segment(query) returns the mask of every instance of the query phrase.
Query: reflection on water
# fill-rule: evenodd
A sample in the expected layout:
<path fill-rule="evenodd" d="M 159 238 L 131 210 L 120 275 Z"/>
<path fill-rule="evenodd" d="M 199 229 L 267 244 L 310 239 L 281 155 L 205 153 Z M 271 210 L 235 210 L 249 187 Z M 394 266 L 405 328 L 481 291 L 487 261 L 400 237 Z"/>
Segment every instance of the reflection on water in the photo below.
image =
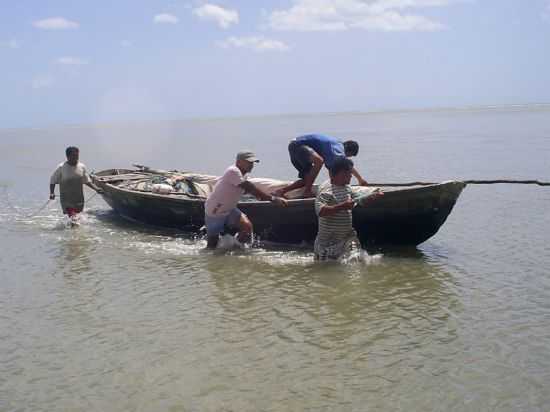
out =
<path fill-rule="evenodd" d="M 314 313 L 319 313 L 318 309 L 322 307 L 328 310 L 327 314 L 333 313 L 346 318 L 353 319 L 373 317 L 391 317 L 410 306 L 415 309 L 424 308 L 430 311 L 436 311 L 439 303 L 443 302 L 446 307 L 451 301 L 452 293 L 446 287 L 452 277 L 442 267 L 430 263 L 418 250 L 415 257 L 383 257 L 372 264 L 345 264 L 336 263 L 322 264 L 313 262 L 310 256 L 304 256 L 302 261 L 296 259 L 291 263 L 280 265 L 277 259 L 263 259 L 250 256 L 221 256 L 207 261 L 207 267 L 216 288 L 213 292 L 223 306 L 239 305 L 239 296 L 264 295 L 273 302 L 266 306 L 273 307 L 281 306 L 286 308 L 298 307 L 308 308 Z M 284 299 L 282 306 L 279 300 Z"/>
<path fill-rule="evenodd" d="M 68 233 L 64 233 L 59 240 L 59 245 L 58 252 L 56 256 L 58 263 L 58 273 L 68 277 L 77 277 L 91 272 L 92 267 L 90 259 L 90 254 L 94 252 L 94 241 L 85 233 L 83 233 L 82 227 L 72 227 L 62 220 L 61 227 Z M 81 224 L 86 224 L 86 221 Z"/>
<path fill-rule="evenodd" d="M 314 394 L 339 403 L 346 391 L 341 384 L 342 376 L 348 382 L 364 382 L 357 386 L 351 383 L 347 399 L 369 398 L 367 394 L 359 395 L 363 384 L 383 396 L 391 396 L 391 385 L 411 383 L 402 370 L 414 365 L 416 357 L 429 358 L 436 355 L 430 351 L 444 344 L 450 347 L 457 344 L 457 327 L 452 315 L 460 310 L 460 302 L 450 286 L 453 277 L 439 266 L 431 263 L 419 251 L 415 257 L 385 257 L 375 265 L 320 265 L 316 263 L 279 265 L 263 260 L 243 259 L 236 265 L 234 256 L 222 256 L 208 261 L 208 269 L 214 288 L 211 292 L 222 310 L 216 312 L 216 329 L 221 339 L 229 345 L 258 353 L 256 367 L 272 370 L 271 363 L 284 375 L 294 375 L 293 385 L 300 381 L 298 393 Z M 266 392 L 268 383 L 274 391 L 281 390 L 283 405 L 292 406 L 292 391 L 289 386 L 253 372 L 256 387 Z M 225 360 L 231 367 L 241 369 L 230 359 Z M 311 385 L 310 376 L 316 376 L 316 382 L 319 386 Z"/>

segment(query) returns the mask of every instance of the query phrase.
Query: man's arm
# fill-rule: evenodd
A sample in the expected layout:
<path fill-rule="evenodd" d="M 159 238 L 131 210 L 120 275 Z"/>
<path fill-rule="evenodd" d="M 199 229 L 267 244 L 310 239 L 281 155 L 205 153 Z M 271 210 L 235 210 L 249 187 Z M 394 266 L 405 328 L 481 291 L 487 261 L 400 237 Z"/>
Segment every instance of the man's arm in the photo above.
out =
<path fill-rule="evenodd" d="M 60 164 L 53 173 L 51 177 L 50 178 L 50 197 L 49 195 L 50 200 L 51 200 L 55 199 L 55 188 L 56 184 L 60 184 L 61 180 L 61 173 L 62 167 Z"/>
<path fill-rule="evenodd" d="M 50 192 L 49 199 L 51 200 L 55 199 L 55 186 L 57 185 L 53 184 L 50 184 Z"/>
<path fill-rule="evenodd" d="M 287 206 L 287 201 L 283 198 L 270 195 L 263 191 L 257 187 L 252 183 L 246 180 L 238 186 L 245 190 L 245 192 L 249 193 L 256 197 L 258 200 L 267 201 L 271 201 L 275 203 L 283 206 Z"/>
<path fill-rule="evenodd" d="M 104 190 L 98 187 L 94 184 L 91 182 L 86 182 L 85 185 L 89 187 L 93 190 L 97 192 L 98 194 L 102 194 Z"/>
<path fill-rule="evenodd" d="M 331 216 L 343 210 L 349 210 L 353 208 L 355 204 L 355 203 L 351 198 L 343 202 L 333 205 L 323 205 L 319 210 L 319 214 L 317 214 L 321 217 L 324 217 Z"/>
<path fill-rule="evenodd" d="M 83 183 L 90 188 L 96 192 L 96 193 L 101 194 L 103 193 L 103 190 L 94 184 L 87 171 L 86 167 L 82 164 L 83 170 Z"/>
<path fill-rule="evenodd" d="M 367 186 L 368 184 L 368 182 L 364 179 L 363 178 L 355 168 L 355 166 L 352 170 L 352 174 L 357 180 L 359 185 L 362 186 Z"/>

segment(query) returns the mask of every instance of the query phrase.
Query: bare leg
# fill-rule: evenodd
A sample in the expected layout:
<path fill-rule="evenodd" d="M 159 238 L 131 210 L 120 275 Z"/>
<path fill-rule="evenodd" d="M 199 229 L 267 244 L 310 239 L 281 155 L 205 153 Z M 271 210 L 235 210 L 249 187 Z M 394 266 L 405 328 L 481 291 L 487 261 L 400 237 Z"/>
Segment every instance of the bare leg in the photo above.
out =
<path fill-rule="evenodd" d="M 299 179 L 291 184 L 274 192 L 275 196 L 283 196 L 287 193 L 295 189 L 299 188 L 304 187 L 304 179 Z"/>
<path fill-rule="evenodd" d="M 241 213 L 240 219 L 239 222 L 239 232 L 237 238 L 239 242 L 244 243 L 250 240 L 251 235 L 253 230 L 253 226 L 251 222 L 246 215 L 247 214 Z"/>
<path fill-rule="evenodd" d="M 207 242 L 207 248 L 210 249 L 215 249 L 217 246 L 219 240 L 219 236 L 217 235 L 213 236 L 208 237 Z"/>
<path fill-rule="evenodd" d="M 304 189 L 303 196 L 304 198 L 309 197 L 313 197 L 312 186 L 318 175 L 323 164 L 323 162 L 318 162 L 314 161 L 314 164 L 312 168 L 308 174 L 304 177 Z"/>
<path fill-rule="evenodd" d="M 283 196 L 288 192 L 292 190 L 304 187 L 303 196 L 305 198 L 314 197 L 312 190 L 313 183 L 314 183 L 324 163 L 322 158 L 317 155 L 312 156 L 313 165 L 309 172 L 305 175 L 303 179 L 300 179 L 285 187 L 275 192 L 275 196 Z"/>

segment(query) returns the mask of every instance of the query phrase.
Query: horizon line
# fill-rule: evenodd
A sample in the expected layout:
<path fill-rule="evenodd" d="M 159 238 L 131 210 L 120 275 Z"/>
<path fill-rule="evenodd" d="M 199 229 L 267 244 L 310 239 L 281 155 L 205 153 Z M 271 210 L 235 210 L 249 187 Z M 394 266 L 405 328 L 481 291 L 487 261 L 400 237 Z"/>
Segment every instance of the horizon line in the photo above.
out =
<path fill-rule="evenodd" d="M 70 123 L 39 126 L 0 127 L 1 132 L 28 130 L 78 128 L 94 126 L 99 126 L 103 127 L 126 124 L 147 124 L 163 122 L 209 121 L 252 119 L 288 117 L 338 116 L 342 115 L 361 116 L 387 114 L 395 114 L 441 112 L 457 112 L 480 111 L 507 110 L 532 108 L 530 109 L 550 109 L 550 102 L 539 102 L 535 103 L 526 103 L 482 105 L 448 106 L 431 106 L 416 108 L 379 109 L 367 110 L 350 110 L 338 111 L 316 112 L 277 113 L 209 116 L 195 116 L 176 118 L 133 120 L 117 120 L 103 121 L 95 123 Z"/>

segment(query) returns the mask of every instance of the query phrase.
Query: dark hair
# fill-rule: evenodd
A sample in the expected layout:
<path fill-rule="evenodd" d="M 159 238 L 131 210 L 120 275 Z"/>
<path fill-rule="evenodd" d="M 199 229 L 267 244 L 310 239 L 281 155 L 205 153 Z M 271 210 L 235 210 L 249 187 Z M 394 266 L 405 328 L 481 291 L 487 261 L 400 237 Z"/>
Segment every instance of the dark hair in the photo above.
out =
<path fill-rule="evenodd" d="M 359 146 L 357 142 L 352 140 L 348 140 L 343 143 L 344 149 L 346 156 L 355 156 L 357 155 L 359 150 Z"/>
<path fill-rule="evenodd" d="M 353 169 L 354 165 L 353 161 L 345 157 L 340 156 L 336 158 L 332 164 L 331 168 L 329 170 L 331 176 L 335 176 L 336 175 L 342 171 L 350 171 Z"/>
<path fill-rule="evenodd" d="M 65 152 L 67 157 L 72 153 L 75 152 L 79 152 L 79 151 L 78 147 L 72 146 L 68 146 L 70 147 L 67 147 Z"/>

